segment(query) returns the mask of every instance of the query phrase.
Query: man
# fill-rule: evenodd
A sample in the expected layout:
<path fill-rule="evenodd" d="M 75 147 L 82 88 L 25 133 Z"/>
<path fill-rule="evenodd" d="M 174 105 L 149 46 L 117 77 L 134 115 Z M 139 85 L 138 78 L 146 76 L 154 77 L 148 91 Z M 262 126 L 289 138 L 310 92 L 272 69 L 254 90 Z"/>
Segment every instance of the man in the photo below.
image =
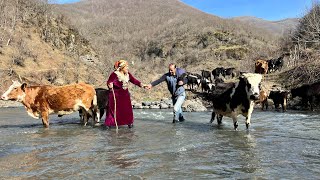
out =
<path fill-rule="evenodd" d="M 173 123 L 175 123 L 179 121 L 182 122 L 185 120 L 182 114 L 182 110 L 181 107 L 185 99 L 186 95 L 185 89 L 184 89 L 183 85 L 187 83 L 186 73 L 184 69 L 178 68 L 177 68 L 175 64 L 171 63 L 170 65 L 169 63 L 169 72 L 165 74 L 157 80 L 153 82 L 146 86 L 148 90 L 164 81 L 168 82 L 167 83 L 168 90 L 169 90 L 172 96 L 172 100 L 174 105 L 174 112 Z"/>

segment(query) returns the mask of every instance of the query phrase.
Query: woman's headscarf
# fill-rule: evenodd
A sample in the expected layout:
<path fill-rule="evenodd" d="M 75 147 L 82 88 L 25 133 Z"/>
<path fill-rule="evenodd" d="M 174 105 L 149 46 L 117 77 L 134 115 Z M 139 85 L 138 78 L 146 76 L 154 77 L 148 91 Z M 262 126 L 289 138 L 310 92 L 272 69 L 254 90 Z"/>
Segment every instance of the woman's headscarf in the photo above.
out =
<path fill-rule="evenodd" d="M 128 65 L 128 62 L 125 60 L 119 60 L 115 62 L 114 66 L 114 70 L 117 71 Z"/>

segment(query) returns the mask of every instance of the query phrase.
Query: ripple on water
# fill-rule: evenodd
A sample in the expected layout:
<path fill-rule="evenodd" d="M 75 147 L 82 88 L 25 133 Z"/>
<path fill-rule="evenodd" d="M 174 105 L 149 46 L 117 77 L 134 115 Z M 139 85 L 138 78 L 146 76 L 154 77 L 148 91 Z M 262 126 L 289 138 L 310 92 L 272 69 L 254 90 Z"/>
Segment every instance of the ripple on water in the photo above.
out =
<path fill-rule="evenodd" d="M 54 178 L 63 179 L 83 178 L 88 179 L 100 178 L 111 179 L 137 179 L 141 178 L 150 179 L 216 179 L 220 178 L 237 179 L 295 179 L 306 178 L 315 179 L 319 178 L 320 140 L 319 124 L 320 116 L 316 113 L 299 112 L 291 111 L 284 113 L 254 110 L 250 127 L 247 132 L 243 117 L 239 116 L 239 130 L 234 132 L 232 119 L 224 117 L 222 126 L 218 126 L 216 121 L 212 124 L 208 124 L 211 117 L 211 112 L 185 113 L 186 121 L 182 123 L 172 124 L 172 110 L 134 110 L 135 121 L 133 130 L 123 126 L 116 132 L 113 128 L 108 130 L 101 128 L 84 127 L 78 124 L 78 113 L 61 118 L 51 117 L 52 126 L 46 130 L 42 128 L 41 121 L 26 118 L 25 111 L 18 108 L 17 112 L 4 112 L 6 119 L 0 119 L 0 131 L 2 135 L 0 145 L 0 155 L 1 177 L 8 178 L 12 177 L 17 179 L 42 177 L 48 179 Z"/>

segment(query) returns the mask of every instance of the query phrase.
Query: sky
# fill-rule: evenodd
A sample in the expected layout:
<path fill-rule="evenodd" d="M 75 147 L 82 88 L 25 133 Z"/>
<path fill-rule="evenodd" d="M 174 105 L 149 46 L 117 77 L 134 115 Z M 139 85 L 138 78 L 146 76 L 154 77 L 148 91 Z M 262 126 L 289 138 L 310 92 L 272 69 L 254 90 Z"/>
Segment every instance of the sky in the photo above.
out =
<path fill-rule="evenodd" d="M 240 16 L 253 16 L 267 20 L 274 21 L 289 18 L 297 18 L 301 17 L 306 14 L 311 7 L 314 0 L 180 0 L 184 3 L 201 10 L 207 13 L 219 16 L 224 18 L 228 18 Z"/>
<path fill-rule="evenodd" d="M 297 18 L 301 17 L 306 14 L 312 5 L 313 0 L 180 0 L 183 2 L 204 12 L 218 16 L 224 18 L 228 18 L 240 16 L 253 16 L 267 20 L 274 21 L 289 18 Z M 76 2 L 80 0 L 51 0 L 51 1 L 59 4 Z"/>

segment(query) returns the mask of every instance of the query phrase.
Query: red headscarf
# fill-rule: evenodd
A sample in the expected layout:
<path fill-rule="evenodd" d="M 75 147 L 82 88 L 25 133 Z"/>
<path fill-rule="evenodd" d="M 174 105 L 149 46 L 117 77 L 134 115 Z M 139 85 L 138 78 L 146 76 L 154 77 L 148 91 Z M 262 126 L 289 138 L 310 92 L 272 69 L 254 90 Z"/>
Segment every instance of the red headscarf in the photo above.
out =
<path fill-rule="evenodd" d="M 128 62 L 125 60 L 120 60 L 116 61 L 114 65 L 114 70 L 116 70 L 114 71 L 119 70 L 128 65 Z"/>

